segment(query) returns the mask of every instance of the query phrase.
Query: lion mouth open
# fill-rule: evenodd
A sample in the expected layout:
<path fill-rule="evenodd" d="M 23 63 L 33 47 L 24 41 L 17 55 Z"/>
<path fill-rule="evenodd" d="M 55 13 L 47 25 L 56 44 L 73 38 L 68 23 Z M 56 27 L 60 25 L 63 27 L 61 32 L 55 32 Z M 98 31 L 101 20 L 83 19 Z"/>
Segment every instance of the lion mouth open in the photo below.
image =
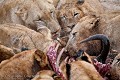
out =
<path fill-rule="evenodd" d="M 52 33 L 52 39 L 56 40 L 59 36 L 60 35 L 56 33 Z"/>

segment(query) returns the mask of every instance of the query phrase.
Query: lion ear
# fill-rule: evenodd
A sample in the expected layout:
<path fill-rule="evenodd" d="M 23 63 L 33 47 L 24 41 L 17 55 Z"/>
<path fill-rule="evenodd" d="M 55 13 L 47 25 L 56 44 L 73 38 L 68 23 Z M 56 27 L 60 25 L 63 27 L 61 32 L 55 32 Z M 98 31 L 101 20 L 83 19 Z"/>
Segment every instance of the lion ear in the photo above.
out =
<path fill-rule="evenodd" d="M 15 13 L 16 15 L 20 17 L 25 21 L 27 16 L 28 15 L 27 10 L 26 8 L 21 8 L 17 9 L 17 11 Z"/>
<path fill-rule="evenodd" d="M 36 50 L 35 53 L 35 58 L 39 63 L 40 67 L 45 67 L 48 63 L 47 58 L 47 54 L 46 56 L 44 52 L 40 50 Z"/>
<path fill-rule="evenodd" d="M 15 13 L 16 15 L 20 15 L 25 13 L 27 9 L 23 7 L 18 7 L 17 11 Z"/>

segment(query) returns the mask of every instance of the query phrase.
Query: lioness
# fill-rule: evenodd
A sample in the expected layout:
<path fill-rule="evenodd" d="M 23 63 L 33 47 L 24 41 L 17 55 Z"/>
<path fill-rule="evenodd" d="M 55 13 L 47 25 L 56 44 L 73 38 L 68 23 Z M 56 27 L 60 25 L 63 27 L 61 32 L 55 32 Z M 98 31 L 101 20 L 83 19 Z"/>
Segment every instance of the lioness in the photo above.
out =
<path fill-rule="evenodd" d="M 86 16 L 81 19 L 76 25 L 73 29 L 70 34 L 69 43 L 70 41 L 69 49 L 71 50 L 72 47 L 76 49 L 77 50 L 81 49 L 79 48 L 82 47 L 82 49 L 87 50 L 87 46 L 88 48 L 89 46 L 88 50 L 89 49 L 88 51 L 87 53 L 93 53 L 95 51 L 99 51 L 100 49 L 100 44 L 98 44 L 98 41 L 96 45 L 95 42 L 96 44 L 95 40 L 92 44 L 92 42 L 89 42 L 85 44 L 80 44 L 80 41 L 87 37 L 92 35 L 95 34 L 104 34 L 110 38 L 111 49 L 114 49 L 118 51 L 119 52 L 120 50 L 119 45 L 120 47 L 119 43 L 120 45 L 120 39 L 119 41 L 120 36 L 117 34 L 120 34 L 120 27 L 119 29 L 120 22 L 119 24 L 120 20 L 120 16 L 118 16 L 120 15 L 109 18 L 110 16 L 109 17 L 107 16 L 108 14 L 103 15 L 105 16 L 102 15 L 101 15 L 102 17 L 98 17 L 100 18 L 93 16 Z M 115 14 L 110 13 L 109 14 L 110 15 L 114 15 Z M 100 52 L 95 52 L 95 54 L 98 53 Z M 91 51 L 93 52 L 89 52 L 89 51 Z"/>
<path fill-rule="evenodd" d="M 57 15 L 58 20 L 61 26 L 62 31 L 61 32 L 61 36 L 64 36 L 68 34 L 76 24 L 81 18 L 82 17 L 84 16 L 83 12 L 75 5 L 78 3 L 74 3 L 70 2 L 72 3 L 66 3 L 60 7 L 58 12 Z"/>
<path fill-rule="evenodd" d="M 0 25 L 0 40 L 1 44 L 13 49 L 15 48 L 20 49 L 24 48 L 22 47 L 30 49 L 36 49 L 36 48 L 41 50 L 47 52 L 47 50 L 49 47 L 49 45 L 51 45 L 53 40 L 51 38 L 51 34 L 50 30 L 45 27 L 41 28 L 40 33 L 37 32 L 26 27 L 22 25 L 16 24 L 10 23 L 12 24 L 8 23 L 10 24 L 4 24 Z"/>
<path fill-rule="evenodd" d="M 0 80 L 31 80 L 31 78 L 33 78 L 38 71 L 43 70 L 44 67 L 47 66 L 48 63 L 46 54 L 39 50 L 33 49 L 34 50 L 24 51 L 15 55 L 9 59 L 7 60 L 5 60 L 0 63 Z"/>
<path fill-rule="evenodd" d="M 100 45 L 98 44 L 99 42 L 94 41 L 82 44 L 80 44 L 80 41 L 88 37 L 89 36 L 93 35 L 94 34 L 98 33 L 98 29 L 97 25 L 98 27 L 99 18 L 97 18 L 93 16 L 86 16 L 80 19 L 80 20 L 73 29 L 70 33 L 69 39 L 67 43 L 68 47 L 68 50 L 70 50 L 70 53 L 74 53 L 75 50 L 76 53 L 76 50 L 82 49 L 86 51 L 86 49 L 88 54 L 94 53 L 93 54 L 99 53 L 100 49 Z M 73 49 L 74 47 L 74 50 L 71 50 Z M 87 50 L 88 49 L 90 50 Z M 96 51 L 98 52 L 95 52 Z"/>
<path fill-rule="evenodd" d="M 60 31 L 60 27 L 56 18 L 56 16 L 54 12 L 55 8 L 53 4 L 50 3 L 46 0 L 5 0 L 1 2 L 0 5 L 0 23 L 16 23 L 24 25 L 34 30 L 37 30 L 37 28 L 35 24 L 36 21 L 41 21 L 42 23 L 42 25 L 46 26 L 50 29 L 52 33 L 56 33 Z"/>
<path fill-rule="evenodd" d="M 84 55 L 85 58 L 86 56 L 86 60 L 83 60 L 82 57 L 76 60 L 71 61 L 71 60 L 66 58 L 63 62 L 62 60 L 62 63 L 60 65 L 61 72 L 63 73 L 64 77 L 68 80 L 103 80 L 103 79 L 97 71 L 91 62 L 91 58 L 90 57 L 87 53 L 83 53 Z M 93 74 L 90 74 L 91 73 Z"/>

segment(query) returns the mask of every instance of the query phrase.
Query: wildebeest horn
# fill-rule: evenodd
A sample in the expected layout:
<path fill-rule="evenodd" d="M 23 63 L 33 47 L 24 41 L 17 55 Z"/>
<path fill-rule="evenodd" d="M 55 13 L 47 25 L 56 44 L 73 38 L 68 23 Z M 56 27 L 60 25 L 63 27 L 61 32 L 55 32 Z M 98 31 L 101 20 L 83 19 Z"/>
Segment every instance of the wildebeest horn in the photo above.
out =
<path fill-rule="evenodd" d="M 91 36 L 81 41 L 80 44 L 86 42 L 94 40 L 100 40 L 101 42 L 101 53 L 97 58 L 98 61 L 104 63 L 105 63 L 105 61 L 109 52 L 110 47 L 110 43 L 108 37 L 102 34 L 97 34 L 92 36 Z"/>

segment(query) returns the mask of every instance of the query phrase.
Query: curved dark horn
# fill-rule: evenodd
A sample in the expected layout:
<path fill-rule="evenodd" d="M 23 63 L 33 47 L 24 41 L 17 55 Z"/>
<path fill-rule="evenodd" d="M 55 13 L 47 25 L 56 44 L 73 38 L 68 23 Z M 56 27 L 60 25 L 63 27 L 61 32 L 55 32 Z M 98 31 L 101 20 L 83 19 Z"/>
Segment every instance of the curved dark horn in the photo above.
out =
<path fill-rule="evenodd" d="M 110 43 L 108 37 L 102 34 L 98 34 L 91 36 L 81 41 L 80 44 L 88 41 L 96 40 L 100 40 L 102 44 L 101 49 L 101 53 L 97 58 L 98 61 L 104 63 L 105 63 L 105 61 L 109 52 L 110 47 Z"/>

